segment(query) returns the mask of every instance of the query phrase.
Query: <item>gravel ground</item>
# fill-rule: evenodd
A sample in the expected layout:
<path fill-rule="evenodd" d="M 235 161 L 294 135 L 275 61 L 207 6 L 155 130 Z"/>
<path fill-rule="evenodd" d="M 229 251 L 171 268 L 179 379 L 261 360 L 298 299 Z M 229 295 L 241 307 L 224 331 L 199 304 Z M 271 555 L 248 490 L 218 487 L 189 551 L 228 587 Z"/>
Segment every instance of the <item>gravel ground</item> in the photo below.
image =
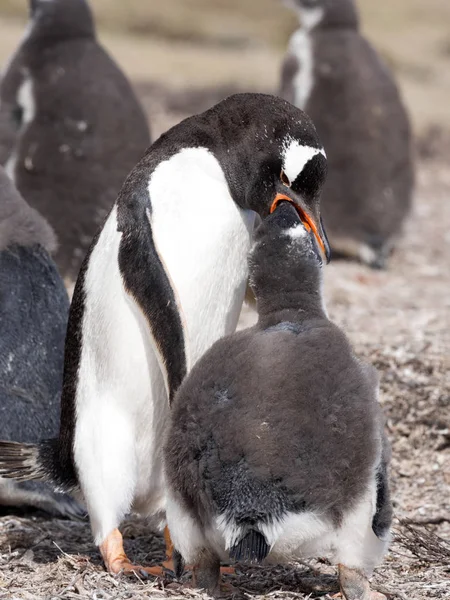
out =
<path fill-rule="evenodd" d="M 359 354 L 379 368 L 383 403 L 386 413 L 388 431 L 393 445 L 392 484 L 396 516 L 393 542 L 389 555 L 373 577 L 373 587 L 382 591 L 390 598 L 417 600 L 450 596 L 450 203 L 450 169 L 442 155 L 450 156 L 450 145 L 426 140 L 420 145 L 421 154 L 414 211 L 387 271 L 372 271 L 358 264 L 334 262 L 325 270 L 325 288 L 330 316 L 349 334 Z M 111 576 L 104 572 L 99 555 L 92 542 L 87 523 L 50 520 L 36 513 L 32 515 L 8 515 L 0 518 L 0 598 L 33 600 L 58 598 L 123 599 L 205 597 L 189 587 L 173 581 L 151 582 Z M 310 561 L 304 564 L 272 568 L 237 568 L 237 575 L 225 577 L 237 588 L 235 598 L 328 598 L 337 591 L 336 570 L 322 561 Z M 164 552 L 161 538 L 153 533 L 149 524 L 131 517 L 123 526 L 127 550 L 132 560 L 147 564 L 160 562 Z M 162 93 L 151 87 L 139 88 L 143 103 L 152 102 L 155 133 L 159 133 L 184 115 L 174 107 L 166 111 Z M 249 324 L 255 316 L 244 309 L 241 325 Z M 213 104 L 217 97 L 200 101 Z M 189 101 L 195 104 L 199 98 L 191 97 Z"/>

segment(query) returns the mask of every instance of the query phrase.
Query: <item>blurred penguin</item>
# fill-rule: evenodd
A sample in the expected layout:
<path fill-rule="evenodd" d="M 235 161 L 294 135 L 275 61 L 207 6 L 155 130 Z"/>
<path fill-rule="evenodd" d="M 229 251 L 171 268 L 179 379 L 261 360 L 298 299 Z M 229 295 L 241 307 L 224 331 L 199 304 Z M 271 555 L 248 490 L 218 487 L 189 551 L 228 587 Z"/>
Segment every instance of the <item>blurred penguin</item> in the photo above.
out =
<path fill-rule="evenodd" d="M 115 200 L 125 178 L 150 144 L 150 137 L 146 118 L 127 79 L 97 41 L 92 14 L 86 0 L 30 0 L 30 22 L 21 45 L 10 61 L 1 84 L 0 95 L 1 104 L 0 119 L 1 129 L 11 135 L 5 124 L 8 120 L 18 133 L 6 163 L 7 171 L 28 203 L 47 218 L 58 236 L 59 246 L 55 259 L 62 274 L 72 280 L 76 277 L 82 260 L 95 234 Z"/>
<path fill-rule="evenodd" d="M 4 170 L 0 167 L 0 428 L 0 437 L 25 442 L 35 442 L 55 435 L 59 429 L 60 397 L 62 385 L 64 343 L 69 304 L 64 285 L 49 254 L 57 247 L 55 237 L 51 228 L 38 212 L 29 207 L 14 187 Z M 84 512 L 68 495 L 55 493 L 46 484 L 35 482 L 17 482 L 0 478 L 0 505 L 36 507 L 57 516 L 80 517 Z"/>
<path fill-rule="evenodd" d="M 410 209 L 414 181 L 410 124 L 395 81 L 375 50 L 360 33 L 358 13 L 353 0 L 288 0 L 287 4 L 295 9 L 300 18 L 302 27 L 291 37 L 288 53 L 283 66 L 280 95 L 307 112 L 313 120 L 326 150 L 330 172 L 322 197 L 323 216 L 332 248 L 336 254 L 357 259 L 376 268 L 383 268 L 398 238 L 403 223 Z"/>

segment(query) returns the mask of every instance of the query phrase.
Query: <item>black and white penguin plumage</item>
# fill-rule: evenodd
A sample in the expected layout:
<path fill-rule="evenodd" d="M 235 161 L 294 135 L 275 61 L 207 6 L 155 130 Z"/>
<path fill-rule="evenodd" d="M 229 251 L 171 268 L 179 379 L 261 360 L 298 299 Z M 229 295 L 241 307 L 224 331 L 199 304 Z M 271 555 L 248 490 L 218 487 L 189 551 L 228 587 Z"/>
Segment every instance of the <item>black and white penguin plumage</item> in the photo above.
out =
<path fill-rule="evenodd" d="M 387 476 L 388 445 L 385 441 L 381 411 L 377 398 L 378 384 L 376 371 L 356 358 L 345 335 L 327 317 L 322 294 L 321 257 L 315 237 L 303 226 L 293 205 L 284 201 L 259 227 L 250 257 L 250 281 L 256 297 L 259 319 L 255 326 L 220 340 L 197 362 L 174 398 L 165 448 L 165 458 L 168 490 L 167 519 L 175 547 L 194 568 L 197 587 L 206 587 L 212 594 L 218 589 L 220 559 L 254 562 L 280 562 L 326 556 L 342 567 L 341 585 L 346 599 L 365 600 L 372 597 L 366 577 L 382 558 L 388 545 L 391 514 Z M 356 583 L 366 592 L 357 596 L 351 590 Z"/>
<path fill-rule="evenodd" d="M 0 428 L 0 438 L 30 443 L 57 435 L 59 424 L 63 368 L 64 343 L 69 307 L 68 297 L 63 283 L 49 254 L 54 250 L 56 243 L 54 234 L 47 222 L 33 209 L 29 207 L 17 191 L 4 170 L 0 167 Z M 0 505 L 37 507 L 55 515 L 79 517 L 83 511 L 68 495 L 54 493 L 48 485 L 40 482 L 27 482 L 19 483 L 6 479 L 0 479 Z"/>
<path fill-rule="evenodd" d="M 81 487 L 88 509 L 94 536 L 110 571 L 131 571 L 136 568 L 125 559 L 118 527 L 124 515 L 131 510 L 144 514 L 164 513 L 165 487 L 162 459 L 162 439 L 173 395 L 190 368 L 217 339 L 235 330 L 245 293 L 248 272 L 246 256 L 250 246 L 255 214 L 266 216 L 274 203 L 288 196 L 297 206 L 327 256 L 328 248 L 320 217 L 320 193 L 326 174 L 326 157 L 311 120 L 301 111 L 280 98 L 259 94 L 233 95 L 206 112 L 183 121 L 161 136 L 129 175 L 102 230 L 95 239 L 78 277 L 71 308 L 67 335 L 60 438 L 34 447 L 0 445 L 0 474 L 24 478 L 49 477 L 64 487 Z"/>
<path fill-rule="evenodd" d="M 354 0 L 289 0 L 288 4 L 296 10 L 301 20 L 301 28 L 293 34 L 283 67 L 280 95 L 308 113 L 313 120 L 326 150 L 329 163 L 329 174 L 323 194 L 322 211 L 333 251 L 338 255 L 354 258 L 377 268 L 383 267 L 401 231 L 402 225 L 410 210 L 414 179 L 411 137 L 409 119 L 393 77 L 375 50 L 360 33 L 358 15 Z"/>
<path fill-rule="evenodd" d="M 59 246 L 55 259 L 62 275 L 70 279 L 75 279 L 84 256 L 95 234 L 111 208 L 126 177 L 151 143 L 146 117 L 126 77 L 97 41 L 92 14 L 86 0 L 30 0 L 30 22 L 22 43 L 12 58 L 1 83 L 0 92 L 0 123 L 8 119 L 15 124 L 17 135 L 14 146 L 6 164 L 6 169 L 27 202 L 47 218 L 58 236 Z"/>

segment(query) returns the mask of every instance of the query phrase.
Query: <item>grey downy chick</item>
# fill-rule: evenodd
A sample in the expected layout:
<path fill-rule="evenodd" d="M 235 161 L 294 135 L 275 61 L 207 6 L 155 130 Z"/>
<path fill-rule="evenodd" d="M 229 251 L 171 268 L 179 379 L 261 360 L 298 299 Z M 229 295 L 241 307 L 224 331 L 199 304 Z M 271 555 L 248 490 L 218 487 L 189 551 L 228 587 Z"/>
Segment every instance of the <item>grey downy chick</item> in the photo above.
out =
<path fill-rule="evenodd" d="M 322 294 L 322 255 L 315 238 L 302 223 L 292 204 L 283 201 L 258 229 L 249 262 L 251 284 L 256 297 L 259 319 L 255 326 L 218 341 L 196 364 L 175 397 L 165 448 L 165 463 L 168 488 L 167 519 L 175 547 L 187 563 L 195 565 L 196 584 L 212 593 L 218 592 L 220 560 L 281 562 L 321 556 L 340 565 L 340 584 L 346 599 L 355 600 L 383 597 L 370 589 L 367 578 L 386 552 L 392 513 L 387 479 L 388 449 L 378 397 L 378 381 L 376 371 L 356 358 L 346 337 L 327 317 Z"/>
<path fill-rule="evenodd" d="M 75 279 L 89 245 L 113 204 L 126 177 L 151 143 L 146 117 L 128 80 L 97 40 L 93 16 L 86 0 L 29 0 L 30 16 L 28 28 L 18 49 L 10 61 L 0 85 L 0 132 L 7 138 L 0 146 L 11 147 L 11 127 L 15 127 L 16 137 L 5 164 L 8 173 L 27 202 L 47 219 L 57 234 L 60 244 L 54 258 L 62 275 L 70 280 Z"/>
<path fill-rule="evenodd" d="M 411 132 L 409 119 L 393 76 L 376 51 L 360 32 L 358 12 L 354 0 L 288 0 L 287 4 L 299 14 L 301 28 L 292 35 L 281 75 L 280 95 L 308 113 L 314 122 L 327 154 L 328 162 L 328 177 L 322 196 L 322 213 L 334 254 L 359 260 L 375 268 L 383 268 L 400 235 L 402 227 L 411 207 L 414 175 Z"/>
<path fill-rule="evenodd" d="M 0 438 L 29 443 L 36 442 L 42 438 L 55 436 L 58 432 L 63 369 L 64 343 L 69 307 L 68 297 L 63 283 L 49 254 L 56 247 L 56 238 L 48 223 L 33 209 L 29 207 L 17 191 L 4 170 L 0 167 L 0 412 Z M 81 517 L 85 512 L 69 495 L 56 493 L 47 484 L 35 482 L 18 482 L 0 477 L 0 505 L 36 507 L 56 516 Z"/>

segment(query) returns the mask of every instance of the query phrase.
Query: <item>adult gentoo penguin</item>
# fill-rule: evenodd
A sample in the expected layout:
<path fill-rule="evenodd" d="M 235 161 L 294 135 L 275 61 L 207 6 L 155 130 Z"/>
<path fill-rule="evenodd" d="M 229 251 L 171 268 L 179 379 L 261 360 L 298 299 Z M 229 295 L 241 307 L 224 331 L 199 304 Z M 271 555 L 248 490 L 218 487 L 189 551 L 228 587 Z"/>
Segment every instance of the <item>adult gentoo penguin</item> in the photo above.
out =
<path fill-rule="evenodd" d="M 197 362 L 174 397 L 164 454 L 168 489 L 167 516 L 174 546 L 194 568 L 195 584 L 213 594 L 218 591 L 220 558 L 252 562 L 280 562 L 326 556 L 339 565 L 341 590 L 347 600 L 366 600 L 385 597 L 370 590 L 367 577 L 386 551 L 392 514 L 387 477 L 388 446 L 385 439 L 380 407 L 377 400 L 378 383 L 376 371 L 356 358 L 345 335 L 327 318 L 322 291 L 322 252 L 313 233 L 303 225 L 292 203 L 282 202 L 256 231 L 255 245 L 250 255 L 250 282 L 256 297 L 259 320 L 255 326 L 220 340 Z"/>
<path fill-rule="evenodd" d="M 62 386 L 64 342 L 69 308 L 69 300 L 63 283 L 49 254 L 56 246 L 55 235 L 48 224 L 37 211 L 29 207 L 17 191 L 4 170 L 0 166 L 0 322 L 1 326 L 0 347 L 0 438 L 31 443 L 57 435 L 60 415 L 60 398 Z M 40 482 L 18 482 L 0 478 L 0 505 L 37 507 L 57 516 L 79 517 L 84 511 L 68 495 L 55 493 L 48 484 Z"/>
<path fill-rule="evenodd" d="M 16 125 L 17 135 L 13 149 L 6 163 L 7 171 L 28 203 L 46 217 L 56 232 L 59 244 L 55 258 L 62 275 L 75 279 L 84 256 L 96 232 L 110 210 L 127 175 L 149 146 L 150 138 L 146 118 L 126 77 L 97 41 L 92 14 L 86 0 L 30 0 L 30 22 L 23 41 L 10 62 L 0 86 L 0 123 L 8 119 Z"/>
<path fill-rule="evenodd" d="M 97 235 L 84 262 L 74 292 L 67 333 L 60 438 L 36 446 L 0 445 L 0 474 L 22 478 L 49 477 L 65 488 L 81 487 L 88 509 L 94 535 L 110 572 L 131 571 L 136 568 L 125 556 L 118 526 L 129 509 L 144 514 L 162 513 L 165 508 L 165 487 L 162 463 L 162 438 L 172 397 L 191 366 L 218 338 L 235 330 L 245 292 L 247 277 L 247 257 L 255 213 L 265 216 L 273 204 L 286 196 L 294 202 L 327 256 L 328 248 L 320 217 L 319 196 L 326 174 L 326 157 L 311 120 L 301 111 L 280 98 L 259 94 L 235 94 L 202 114 L 185 120 L 161 136 L 129 175 L 101 232 Z"/>
<path fill-rule="evenodd" d="M 410 124 L 396 84 L 391 74 L 374 49 L 360 32 L 357 10 L 353 0 L 291 0 L 287 3 L 299 14 L 302 27 L 291 37 L 288 53 L 283 66 L 280 95 L 304 110 L 311 116 L 326 150 L 329 163 L 329 173 L 323 193 L 322 210 L 332 248 L 338 254 L 357 259 L 374 267 L 383 267 L 400 233 L 401 227 L 410 209 L 413 186 L 413 166 Z"/>

